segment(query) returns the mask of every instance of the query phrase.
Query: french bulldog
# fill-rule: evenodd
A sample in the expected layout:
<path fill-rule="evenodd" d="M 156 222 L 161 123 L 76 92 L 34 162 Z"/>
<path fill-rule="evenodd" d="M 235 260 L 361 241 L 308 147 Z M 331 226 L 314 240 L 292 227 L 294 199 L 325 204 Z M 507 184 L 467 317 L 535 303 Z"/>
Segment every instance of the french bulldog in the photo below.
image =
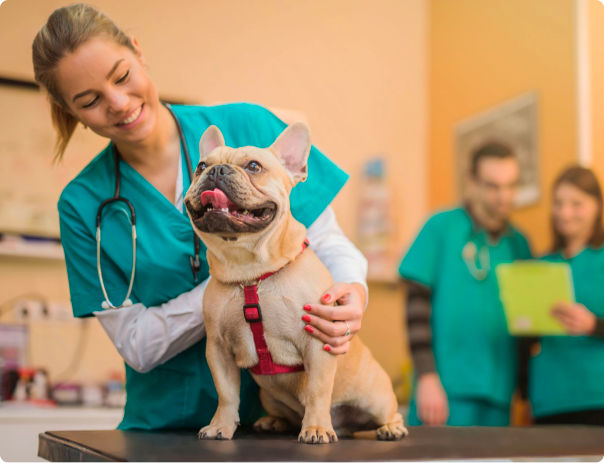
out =
<path fill-rule="evenodd" d="M 381 440 L 395 440 L 407 435 L 390 379 L 357 335 L 351 339 L 349 353 L 335 356 L 325 351 L 322 342 L 306 333 L 301 318 L 305 304 L 319 301 L 322 294 L 334 284 L 330 273 L 310 248 L 303 251 L 307 229 L 291 215 L 289 198 L 292 188 L 307 177 L 307 160 L 311 147 L 309 130 L 303 123 L 296 123 L 287 127 L 269 148 L 248 147 L 234 148 L 226 146 L 220 129 L 211 125 L 200 139 L 200 160 L 184 201 L 194 230 L 207 247 L 207 256 L 211 277 L 203 298 L 203 311 L 207 335 L 206 356 L 218 394 L 219 404 L 211 422 L 197 433 L 200 439 L 231 439 L 239 423 L 240 369 L 249 369 L 260 388 L 261 402 L 268 415 L 261 418 L 254 424 L 255 430 L 281 432 L 294 427 L 301 429 L 298 440 L 305 443 L 328 443 L 338 441 L 334 426 L 340 433 L 375 429 L 373 436 Z M 256 341 L 246 314 L 250 300 L 243 294 L 253 285 L 259 305 L 255 323 L 262 325 L 260 339 Z M 264 360 L 268 354 L 274 364 L 299 370 L 276 374 L 255 373 L 260 357 L 258 348 Z M 263 339 L 269 354 L 255 345 Z"/>

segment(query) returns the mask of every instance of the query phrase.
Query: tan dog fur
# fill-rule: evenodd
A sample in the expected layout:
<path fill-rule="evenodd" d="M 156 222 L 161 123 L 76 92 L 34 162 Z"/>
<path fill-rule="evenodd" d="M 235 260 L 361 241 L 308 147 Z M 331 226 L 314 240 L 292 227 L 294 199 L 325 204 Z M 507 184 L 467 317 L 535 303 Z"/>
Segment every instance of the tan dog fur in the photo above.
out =
<path fill-rule="evenodd" d="M 299 441 L 309 443 L 324 443 L 337 441 L 333 424 L 344 430 L 377 429 L 377 439 L 399 439 L 407 434 L 389 378 L 359 338 L 353 337 L 348 354 L 334 356 L 323 350 L 323 342 L 305 333 L 302 319 L 304 303 L 318 303 L 321 295 L 333 285 L 331 275 L 310 248 L 300 252 L 307 231 L 290 213 L 289 194 L 294 185 L 306 179 L 306 162 L 310 148 L 310 135 L 305 125 L 299 123 L 287 128 L 269 149 L 246 147 L 235 149 L 224 146 L 222 135 L 216 127 L 209 127 L 200 141 L 200 162 L 208 164 L 203 172 L 198 169 L 185 199 L 194 229 L 206 245 L 211 278 L 202 301 L 208 340 L 206 354 L 218 394 L 219 404 L 211 423 L 198 431 L 201 439 L 231 439 L 239 423 L 240 369 L 253 367 L 258 361 L 251 330 L 243 316 L 244 297 L 240 282 L 251 283 L 266 272 L 277 272 L 257 285 L 266 341 L 275 363 L 290 365 L 304 364 L 304 372 L 269 375 L 252 375 L 260 387 L 260 398 L 268 415 L 256 421 L 255 429 L 270 431 L 283 431 L 292 425 L 300 427 Z M 201 184 L 213 165 L 231 165 L 233 191 L 225 192 L 235 204 L 249 208 L 271 201 L 277 205 L 277 211 L 271 222 L 262 230 L 249 233 L 203 232 L 196 226 L 195 212 L 200 206 Z M 261 163 L 262 173 L 250 173 L 245 168 L 251 160 Z"/>

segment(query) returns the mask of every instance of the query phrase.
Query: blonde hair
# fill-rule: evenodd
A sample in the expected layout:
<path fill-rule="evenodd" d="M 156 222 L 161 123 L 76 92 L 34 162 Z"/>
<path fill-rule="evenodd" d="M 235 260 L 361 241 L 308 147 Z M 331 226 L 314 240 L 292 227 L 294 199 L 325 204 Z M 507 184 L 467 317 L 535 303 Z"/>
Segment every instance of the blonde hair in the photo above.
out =
<path fill-rule="evenodd" d="M 90 39 L 99 36 L 105 36 L 120 45 L 127 47 L 137 53 L 129 37 L 107 16 L 88 5 L 80 3 L 57 9 L 50 15 L 46 23 L 39 31 L 34 39 L 32 46 L 32 56 L 35 80 L 48 92 L 51 109 L 52 122 L 57 134 L 54 157 L 54 161 L 60 161 L 77 125 L 78 120 L 66 110 L 67 106 L 60 92 L 55 71 L 59 62 L 67 53 L 75 51 L 78 47 Z"/>

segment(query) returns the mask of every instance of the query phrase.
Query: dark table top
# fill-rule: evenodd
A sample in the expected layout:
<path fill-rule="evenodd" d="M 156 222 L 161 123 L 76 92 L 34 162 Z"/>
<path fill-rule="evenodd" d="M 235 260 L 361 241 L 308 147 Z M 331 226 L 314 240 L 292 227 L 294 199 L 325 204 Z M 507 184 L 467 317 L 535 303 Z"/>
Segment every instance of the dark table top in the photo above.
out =
<path fill-rule="evenodd" d="M 604 428 L 579 426 L 551 426 L 526 428 L 446 427 L 409 427 L 410 435 L 401 441 L 391 442 L 355 439 L 343 439 L 333 444 L 312 445 L 296 443 L 296 435 L 261 435 L 238 430 L 233 441 L 198 441 L 195 431 L 148 432 L 144 431 L 48 431 L 39 435 L 39 456 L 50 461 L 316 461 L 362 461 L 455 459 L 583 457 L 585 461 L 599 461 L 604 454 Z"/>

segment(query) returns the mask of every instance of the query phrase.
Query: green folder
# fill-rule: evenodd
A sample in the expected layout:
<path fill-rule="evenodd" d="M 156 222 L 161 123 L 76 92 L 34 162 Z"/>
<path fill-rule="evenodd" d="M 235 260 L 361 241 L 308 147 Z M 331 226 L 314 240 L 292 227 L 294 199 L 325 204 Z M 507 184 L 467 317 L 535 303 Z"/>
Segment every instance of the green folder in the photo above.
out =
<path fill-rule="evenodd" d="M 570 266 L 566 263 L 553 263 L 538 261 L 519 261 L 508 264 L 501 264 L 496 267 L 496 273 L 499 285 L 500 298 L 503 305 L 509 332 L 513 335 L 563 335 L 567 334 L 562 324 L 551 315 L 551 309 L 558 302 L 574 302 L 574 293 Z"/>

